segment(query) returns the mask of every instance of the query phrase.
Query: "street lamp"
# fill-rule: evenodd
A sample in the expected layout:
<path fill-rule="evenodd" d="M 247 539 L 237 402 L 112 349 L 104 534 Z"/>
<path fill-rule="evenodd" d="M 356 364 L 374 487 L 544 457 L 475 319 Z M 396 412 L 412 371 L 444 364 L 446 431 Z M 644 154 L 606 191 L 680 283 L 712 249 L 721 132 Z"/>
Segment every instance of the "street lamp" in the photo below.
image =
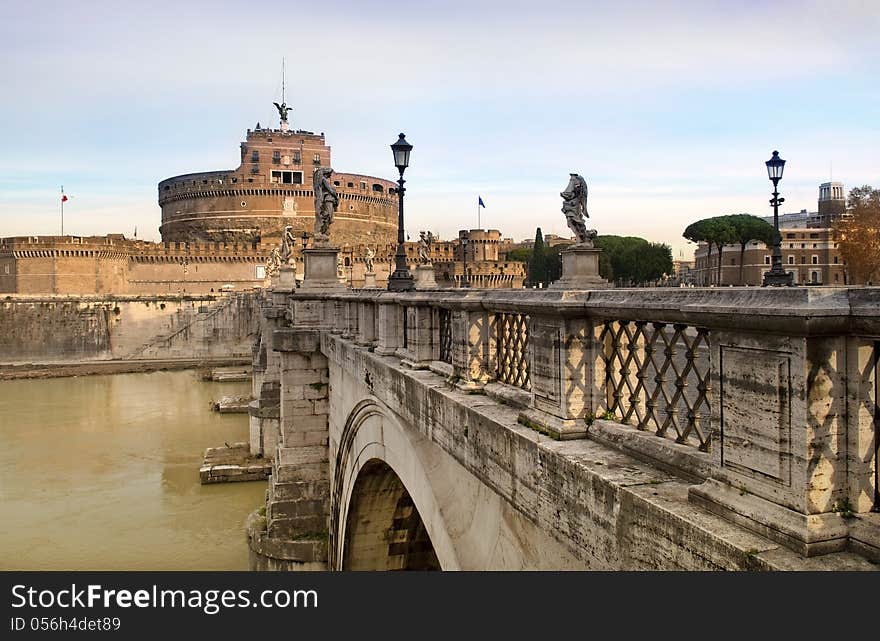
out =
<path fill-rule="evenodd" d="M 399 171 L 398 190 L 399 209 L 398 214 L 398 239 L 395 257 L 395 270 L 388 279 L 387 290 L 392 291 L 409 291 L 414 290 L 414 280 L 408 268 L 406 252 L 404 244 L 404 196 L 405 192 L 403 174 L 409 163 L 409 158 L 412 147 L 405 139 L 404 134 L 400 133 L 399 138 L 391 147 L 393 152 L 395 165 Z"/>
<path fill-rule="evenodd" d="M 466 235 L 461 238 L 463 261 L 463 274 L 460 286 L 462 288 L 469 288 L 470 284 L 467 271 L 467 248 L 469 240 L 468 236 Z"/>
<path fill-rule="evenodd" d="M 769 178 L 773 183 L 774 189 L 773 198 L 769 201 L 774 210 L 774 223 L 775 233 L 771 259 L 772 265 L 770 271 L 764 274 L 763 286 L 793 286 L 793 275 L 785 271 L 782 265 L 781 242 L 781 236 L 779 228 L 779 206 L 785 199 L 779 197 L 778 184 L 782 177 L 786 160 L 779 157 L 778 151 L 773 151 L 771 159 L 765 162 Z"/>

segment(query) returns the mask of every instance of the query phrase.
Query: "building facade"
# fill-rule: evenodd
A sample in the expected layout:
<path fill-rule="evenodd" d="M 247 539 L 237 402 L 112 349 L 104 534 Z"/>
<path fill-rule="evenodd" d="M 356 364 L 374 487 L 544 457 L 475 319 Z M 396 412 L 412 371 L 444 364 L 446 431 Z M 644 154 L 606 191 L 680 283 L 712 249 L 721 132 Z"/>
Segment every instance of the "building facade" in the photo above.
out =
<path fill-rule="evenodd" d="M 818 212 L 803 211 L 779 215 L 783 268 L 793 275 L 795 285 L 847 285 L 845 265 L 840 254 L 832 225 L 847 215 L 843 183 L 830 182 L 821 184 L 819 189 Z M 739 244 L 725 245 L 719 259 L 717 247 L 710 248 L 701 242 L 695 252 L 694 284 L 700 286 L 760 286 L 763 282 L 763 276 L 771 267 L 772 248 L 759 241 L 752 241 L 743 249 Z M 770 216 L 763 219 L 772 224 L 774 218 Z"/>

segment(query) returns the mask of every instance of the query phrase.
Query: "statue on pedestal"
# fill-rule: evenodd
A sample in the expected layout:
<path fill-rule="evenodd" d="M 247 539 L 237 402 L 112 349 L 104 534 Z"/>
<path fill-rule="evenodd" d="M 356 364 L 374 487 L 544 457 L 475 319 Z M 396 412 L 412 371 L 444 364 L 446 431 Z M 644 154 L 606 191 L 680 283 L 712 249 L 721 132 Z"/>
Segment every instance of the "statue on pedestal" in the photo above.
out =
<path fill-rule="evenodd" d="M 295 265 L 295 260 L 293 256 L 293 248 L 295 245 L 295 238 L 292 232 L 292 226 L 288 225 L 284 228 L 280 253 L 281 264 L 286 265 Z"/>
<path fill-rule="evenodd" d="M 435 239 L 431 231 L 421 231 L 418 243 L 418 254 L 420 263 L 426 265 L 431 263 L 429 250 L 431 245 Z"/>
<path fill-rule="evenodd" d="M 291 109 L 291 107 L 287 106 L 285 102 L 283 102 L 280 104 L 276 102 L 273 102 L 279 113 L 281 122 L 286 124 L 288 121 L 288 113 Z"/>
<path fill-rule="evenodd" d="M 371 248 L 367 246 L 366 250 L 364 262 L 365 262 L 365 269 L 366 273 L 374 273 L 374 260 L 375 254 Z"/>
<path fill-rule="evenodd" d="M 324 167 L 315 170 L 313 176 L 313 185 L 315 208 L 315 243 L 326 245 L 329 241 L 329 229 L 336 209 L 339 203 L 338 195 L 330 179 L 333 172 L 332 168 Z"/>
<path fill-rule="evenodd" d="M 266 263 L 266 273 L 267 277 L 271 277 L 277 274 L 282 263 L 281 254 L 278 247 L 274 247 L 271 251 Z"/>
<path fill-rule="evenodd" d="M 575 235 L 578 244 L 592 246 L 592 241 L 597 235 L 596 230 L 586 230 L 585 219 L 589 217 L 587 209 L 587 202 L 588 190 L 587 185 L 583 177 L 575 173 L 571 173 L 569 182 L 564 191 L 560 194 L 563 199 L 562 211 L 566 218 L 568 226 Z"/>

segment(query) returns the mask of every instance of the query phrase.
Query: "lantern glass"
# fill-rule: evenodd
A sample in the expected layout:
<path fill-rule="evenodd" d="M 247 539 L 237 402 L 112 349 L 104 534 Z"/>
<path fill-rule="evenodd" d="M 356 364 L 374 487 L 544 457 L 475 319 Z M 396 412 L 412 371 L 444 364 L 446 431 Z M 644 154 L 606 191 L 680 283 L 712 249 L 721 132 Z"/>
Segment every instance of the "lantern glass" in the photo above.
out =
<path fill-rule="evenodd" d="M 765 162 L 767 168 L 769 180 L 776 182 L 782 178 L 784 168 L 786 161 L 779 157 L 778 151 L 773 151 L 771 159 Z"/>
<path fill-rule="evenodd" d="M 394 156 L 394 162 L 396 167 L 401 171 L 408 167 L 409 163 L 409 158 L 412 147 L 405 139 L 404 134 L 400 132 L 399 139 L 391 146 Z"/>

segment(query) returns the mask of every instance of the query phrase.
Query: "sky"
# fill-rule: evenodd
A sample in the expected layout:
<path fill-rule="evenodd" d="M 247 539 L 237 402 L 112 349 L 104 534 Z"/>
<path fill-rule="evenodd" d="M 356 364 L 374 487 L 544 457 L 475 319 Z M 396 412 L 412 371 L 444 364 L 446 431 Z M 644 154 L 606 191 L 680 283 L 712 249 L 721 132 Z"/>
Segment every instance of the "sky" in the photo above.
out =
<path fill-rule="evenodd" d="M 177 174 L 238 167 L 240 142 L 255 124 L 278 126 L 273 102 L 281 95 L 281 58 L 285 58 L 292 127 L 327 133 L 335 170 L 397 179 L 389 146 L 402 130 L 413 147 L 407 178 L 406 220 L 409 233 L 428 228 L 446 239 L 476 225 L 478 195 L 483 197 L 482 225 L 519 240 L 543 231 L 568 236 L 559 196 L 573 171 L 584 176 L 589 186 L 589 226 L 602 234 L 634 235 L 669 244 L 675 257 L 691 255 L 694 247 L 680 236 L 685 226 L 699 218 L 734 213 L 768 215 L 771 186 L 763 164 L 776 148 L 788 162 L 780 187 L 787 211 L 815 210 L 819 184 L 832 178 L 851 186 L 880 183 L 880 5 L 879 1 L 558 2 L 338 0 L 334 2 L 128 1 L 26 2 L 0 0 L 0 75 L 0 236 L 58 234 L 61 184 L 71 199 L 64 205 L 66 234 L 122 233 L 159 241 L 158 181 Z"/>

